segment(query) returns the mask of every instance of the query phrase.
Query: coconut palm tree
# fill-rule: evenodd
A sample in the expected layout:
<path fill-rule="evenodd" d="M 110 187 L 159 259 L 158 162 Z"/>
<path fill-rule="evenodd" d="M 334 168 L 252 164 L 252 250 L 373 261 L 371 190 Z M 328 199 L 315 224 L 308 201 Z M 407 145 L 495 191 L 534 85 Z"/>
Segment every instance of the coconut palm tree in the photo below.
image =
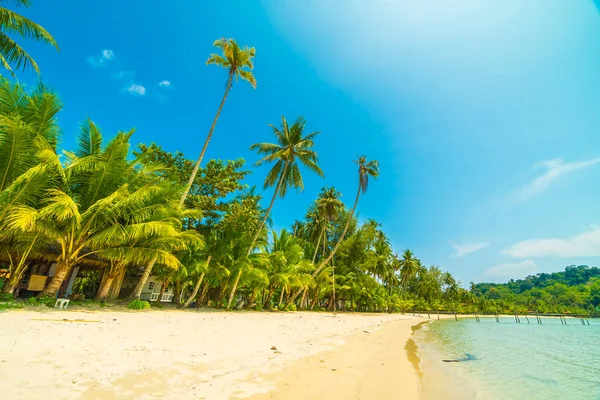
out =
<path fill-rule="evenodd" d="M 340 201 L 341 193 L 333 187 L 326 187 L 322 189 L 316 202 L 317 217 L 323 217 L 318 220 L 324 219 L 320 224 L 320 232 L 316 244 L 316 248 L 311 262 L 314 264 L 321 240 L 323 239 L 324 247 L 327 241 L 326 234 L 327 225 L 325 222 L 331 223 L 338 218 L 341 212 L 344 208 L 344 204 Z M 322 238 L 324 234 L 325 238 Z"/>
<path fill-rule="evenodd" d="M 369 176 L 376 179 L 379 175 L 379 164 L 377 160 L 368 161 L 366 156 L 362 156 L 354 162 L 358 165 L 358 189 L 354 204 L 343 230 L 336 244 L 326 259 L 321 262 L 312 275 L 314 277 L 330 262 L 343 240 L 347 232 L 357 207 L 361 194 L 365 194 L 368 188 Z M 301 291 L 297 291 L 290 301 L 294 301 Z"/>
<path fill-rule="evenodd" d="M 318 164 L 317 153 L 312 149 L 314 145 L 314 139 L 320 132 L 314 132 L 304 135 L 306 120 L 300 116 L 292 126 L 288 125 L 286 118 L 282 116 L 282 124 L 280 129 L 270 124 L 278 143 L 260 143 L 254 144 L 250 148 L 265 156 L 254 165 L 259 166 L 265 164 L 274 163 L 265 180 L 264 189 L 275 186 L 275 190 L 269 206 L 262 221 L 253 238 L 247 251 L 247 257 L 251 254 L 258 239 L 261 235 L 277 197 L 284 197 L 289 188 L 293 188 L 302 191 L 304 187 L 304 183 L 299 167 L 299 163 L 323 178 L 324 174 Z M 227 308 L 230 308 L 242 272 L 240 268 L 234 283 L 229 299 Z"/>
<path fill-rule="evenodd" d="M 4 7 L 0 6 L 0 63 L 7 70 L 15 77 L 14 71 L 11 66 L 12 64 L 17 69 L 25 70 L 32 67 L 38 74 L 40 71 L 38 65 L 28 53 L 12 39 L 10 35 L 19 36 L 27 40 L 32 39 L 43 43 L 50 44 L 58 50 L 58 46 L 53 37 L 41 26 L 19 14 Z M 19 6 L 30 7 L 32 2 L 31 0 L 13 0 L 12 2 Z M 2 0 L 0 3 L 2 5 L 8 0 Z"/>
<path fill-rule="evenodd" d="M 402 258 L 400 261 L 400 283 L 405 292 L 409 282 L 418 274 L 419 270 L 419 261 L 415 258 L 413 253 L 407 248 L 403 253 Z"/>
<path fill-rule="evenodd" d="M 195 164 L 186 187 L 180 199 L 180 206 L 183 206 L 186 198 L 193 184 L 212 136 L 221 112 L 233 83 L 233 79 L 241 79 L 249 82 L 252 87 L 256 89 L 256 80 L 252 72 L 254 66 L 253 61 L 255 54 L 255 47 L 250 48 L 246 46 L 240 47 L 234 39 L 228 39 L 222 38 L 215 41 L 213 45 L 221 50 L 221 55 L 212 53 L 205 64 L 209 65 L 213 64 L 227 69 L 228 73 L 224 94 L 207 136 L 200 154 Z"/>

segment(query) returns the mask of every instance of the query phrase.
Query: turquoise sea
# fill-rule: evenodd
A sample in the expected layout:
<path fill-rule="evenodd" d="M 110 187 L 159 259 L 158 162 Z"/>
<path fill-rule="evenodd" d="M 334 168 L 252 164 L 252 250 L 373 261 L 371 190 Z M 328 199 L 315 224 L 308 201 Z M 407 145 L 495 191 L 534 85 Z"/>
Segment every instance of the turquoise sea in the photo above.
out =
<path fill-rule="evenodd" d="M 558 318 L 544 318 L 542 325 L 538 324 L 535 317 L 529 319 L 529 324 L 523 316 L 519 325 L 513 318 L 503 317 L 498 324 L 494 318 L 482 318 L 478 323 L 474 318 L 436 321 L 425 325 L 415 335 L 423 378 L 421 392 L 424 400 L 453 399 L 540 399 L 600 400 L 600 320 L 589 319 L 590 325 L 583 326 L 579 319 L 567 318 L 567 325 L 562 324 Z M 459 362 L 443 362 L 444 358 L 464 360 Z"/>

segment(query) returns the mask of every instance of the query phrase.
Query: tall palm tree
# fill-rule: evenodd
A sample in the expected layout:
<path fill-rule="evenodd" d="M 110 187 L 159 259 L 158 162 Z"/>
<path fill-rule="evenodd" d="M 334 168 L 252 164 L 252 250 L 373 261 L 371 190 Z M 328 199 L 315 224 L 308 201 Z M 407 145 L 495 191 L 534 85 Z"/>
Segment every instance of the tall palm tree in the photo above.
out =
<path fill-rule="evenodd" d="M 321 262 L 312 275 L 314 277 L 329 263 L 335 254 L 343 240 L 347 232 L 357 207 L 361 194 L 365 194 L 368 188 L 369 177 L 377 178 L 379 175 L 379 164 L 377 160 L 368 161 L 366 156 L 361 156 L 355 162 L 358 166 L 358 188 L 354 204 L 346 223 L 343 231 L 334 247 L 326 259 Z M 300 290 L 295 293 L 291 300 L 292 303 L 302 291 Z"/>
<path fill-rule="evenodd" d="M 322 189 L 316 202 L 317 213 L 321 218 L 330 223 L 337 219 L 344 208 L 344 204 L 340 201 L 341 193 L 333 187 L 326 187 Z M 316 248 L 312 260 L 313 264 L 315 262 L 316 256 L 322 239 L 327 227 L 326 223 L 322 223 L 320 228 L 321 228 L 316 244 Z M 324 243 L 327 242 L 325 238 Z"/>
<path fill-rule="evenodd" d="M 14 65 L 16 69 L 20 69 L 25 70 L 32 67 L 38 74 L 40 71 L 38 65 L 30 55 L 8 35 L 16 35 L 26 39 L 32 39 L 43 43 L 50 44 L 58 50 L 58 46 L 53 37 L 41 26 L 19 14 L 4 7 L 0 6 L 0 64 L 14 76 L 15 75 L 11 65 Z M 19 6 L 29 7 L 33 1 L 29 0 L 12 0 L 11 2 Z M 1 0 L 0 5 L 4 5 L 9 0 Z"/>
<path fill-rule="evenodd" d="M 400 283 L 404 291 L 406 291 L 407 286 L 410 281 L 416 276 L 419 271 L 419 261 L 415 258 L 413 253 L 407 248 L 403 253 L 402 258 L 400 261 Z"/>
<path fill-rule="evenodd" d="M 255 47 L 249 48 L 248 46 L 240 47 L 234 39 L 228 39 L 222 38 L 215 41 L 213 45 L 221 50 L 221 55 L 213 53 L 209 57 L 206 63 L 208 65 L 214 64 L 228 70 L 228 76 L 223 97 L 208 133 L 198 159 L 195 164 L 190 176 L 188 183 L 180 199 L 180 206 L 183 206 L 186 198 L 193 184 L 214 131 L 216 125 L 230 90 L 232 87 L 234 76 L 236 80 L 240 78 L 250 83 L 253 88 L 256 88 L 256 80 L 254 76 L 251 72 L 254 66 L 253 61 L 255 54 Z"/>
<path fill-rule="evenodd" d="M 301 191 L 304 187 L 303 179 L 299 167 L 299 163 L 323 178 L 324 174 L 318 164 L 318 157 L 316 152 L 312 149 L 314 145 L 314 139 L 320 132 L 314 132 L 304 135 L 306 120 L 300 116 L 292 126 L 288 125 L 286 118 L 282 116 L 282 127 L 278 128 L 270 124 L 278 143 L 260 143 L 254 144 L 249 148 L 265 156 L 254 165 L 258 166 L 268 163 L 274 163 L 264 182 L 264 189 L 275 186 L 275 190 L 269 206 L 264 217 L 249 246 L 247 252 L 248 257 L 252 252 L 256 242 L 261 234 L 269 216 L 277 196 L 284 197 L 290 187 Z M 227 308 L 229 309 L 242 273 L 242 269 L 240 269 L 234 283 L 229 299 Z"/>

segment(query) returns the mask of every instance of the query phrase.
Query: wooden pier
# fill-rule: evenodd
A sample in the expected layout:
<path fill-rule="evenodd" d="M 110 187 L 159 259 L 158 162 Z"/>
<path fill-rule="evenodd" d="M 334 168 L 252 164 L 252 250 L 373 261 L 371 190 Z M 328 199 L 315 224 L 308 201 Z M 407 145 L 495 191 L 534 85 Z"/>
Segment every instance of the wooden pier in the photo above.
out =
<path fill-rule="evenodd" d="M 531 312 L 526 314 L 520 314 L 515 311 L 514 316 L 515 323 L 524 323 L 525 320 L 527 324 L 531 323 L 529 317 L 535 318 L 536 324 L 543 324 L 543 318 L 559 318 L 562 325 L 568 325 L 567 319 L 578 320 L 583 326 L 590 325 L 589 320 L 593 318 L 589 315 L 579 314 L 567 314 Z M 458 321 L 460 315 L 456 312 L 450 311 L 413 311 L 413 316 L 426 317 L 433 320 L 432 315 L 439 320 L 441 315 L 453 316 L 455 321 Z M 481 322 L 481 316 L 493 317 L 498 324 L 500 321 L 501 314 L 489 314 L 475 312 L 477 313 L 460 314 L 461 317 L 472 318 L 474 317 L 477 322 Z M 510 315 L 503 314 L 502 316 L 508 317 Z"/>

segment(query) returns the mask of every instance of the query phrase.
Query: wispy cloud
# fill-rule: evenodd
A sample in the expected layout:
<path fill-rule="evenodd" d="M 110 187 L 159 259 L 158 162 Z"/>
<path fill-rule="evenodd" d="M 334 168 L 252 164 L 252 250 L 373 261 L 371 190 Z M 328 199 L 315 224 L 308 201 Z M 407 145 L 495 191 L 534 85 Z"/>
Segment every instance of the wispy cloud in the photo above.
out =
<path fill-rule="evenodd" d="M 172 83 L 168 80 L 162 80 L 162 81 L 158 83 L 159 87 L 166 88 L 170 87 Z"/>
<path fill-rule="evenodd" d="M 462 257 L 480 250 L 488 246 L 490 244 L 486 242 L 470 243 L 458 244 L 451 241 L 448 243 L 453 247 L 454 251 L 453 257 Z"/>
<path fill-rule="evenodd" d="M 111 62 L 116 61 L 116 57 L 113 51 L 109 49 L 104 49 L 99 56 L 89 56 L 87 59 L 88 63 L 95 67 L 101 67 L 109 65 Z"/>
<path fill-rule="evenodd" d="M 515 200 L 520 201 L 525 201 L 547 190 L 556 180 L 565 175 L 594 166 L 600 162 L 600 156 L 592 159 L 579 161 L 568 162 L 566 163 L 560 158 L 540 162 L 534 165 L 534 169 L 544 169 L 545 172 L 523 187 L 515 194 Z"/>
<path fill-rule="evenodd" d="M 111 75 L 114 79 L 133 79 L 134 71 L 121 70 Z"/>
<path fill-rule="evenodd" d="M 516 258 L 525 258 L 551 256 L 564 258 L 573 257 L 585 257 L 600 256 L 600 227 L 594 226 L 589 230 L 580 234 L 566 238 L 557 238 L 535 239 L 519 242 L 504 250 L 504 253 Z"/>
<path fill-rule="evenodd" d="M 515 263 L 506 263 L 500 264 L 485 270 L 483 274 L 485 278 L 492 279 L 503 280 L 521 278 L 537 272 L 537 266 L 534 260 L 530 259 Z"/>
<path fill-rule="evenodd" d="M 144 86 L 136 84 L 132 84 L 124 90 L 128 91 L 126 92 L 136 95 L 140 95 L 142 96 L 146 94 L 146 89 Z"/>

